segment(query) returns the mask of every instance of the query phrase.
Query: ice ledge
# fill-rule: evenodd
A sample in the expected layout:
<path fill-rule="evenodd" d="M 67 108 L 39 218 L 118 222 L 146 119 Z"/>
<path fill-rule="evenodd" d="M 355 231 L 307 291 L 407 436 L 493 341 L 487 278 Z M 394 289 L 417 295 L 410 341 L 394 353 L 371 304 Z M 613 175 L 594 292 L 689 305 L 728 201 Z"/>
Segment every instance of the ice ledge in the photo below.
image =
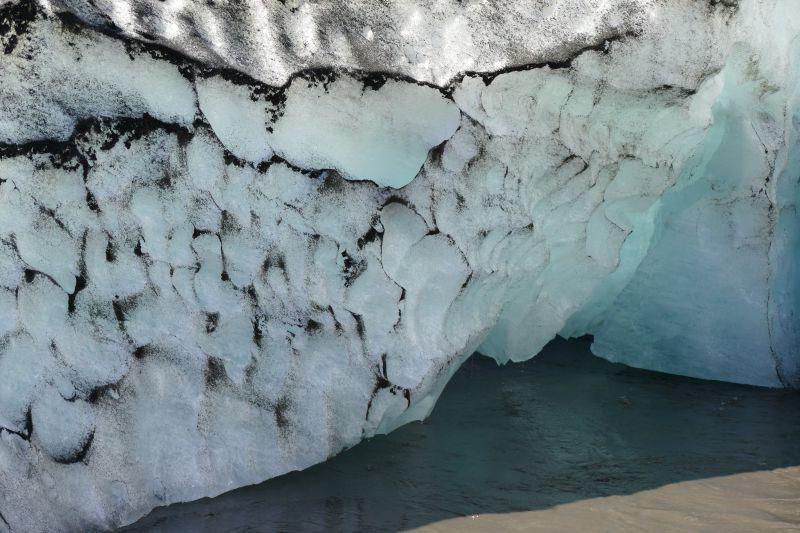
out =
<path fill-rule="evenodd" d="M 161 2 L 150 0 L 80 2 L 75 0 L 43 0 L 42 4 L 55 11 L 69 12 L 93 27 L 108 29 L 126 37 L 162 44 L 210 65 L 238 70 L 271 85 L 284 85 L 294 72 L 311 67 L 395 72 L 422 81 L 443 85 L 463 70 L 495 71 L 509 66 L 537 62 L 566 60 L 577 50 L 600 39 L 634 31 L 648 25 L 648 18 L 662 10 L 661 3 L 653 0 L 566 0 L 504 4 L 501 8 L 486 2 L 447 0 L 428 6 L 406 2 L 385 4 L 362 0 L 318 2 L 295 0 L 265 3 L 255 0 L 223 4 Z M 721 6 L 706 11 L 722 11 Z"/>

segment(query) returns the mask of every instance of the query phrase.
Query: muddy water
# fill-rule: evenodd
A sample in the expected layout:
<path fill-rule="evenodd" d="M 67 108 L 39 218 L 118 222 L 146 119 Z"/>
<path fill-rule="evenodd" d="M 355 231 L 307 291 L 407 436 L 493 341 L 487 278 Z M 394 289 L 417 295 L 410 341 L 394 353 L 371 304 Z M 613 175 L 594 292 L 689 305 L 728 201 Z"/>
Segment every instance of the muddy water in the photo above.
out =
<path fill-rule="evenodd" d="M 671 526 L 703 529 L 696 511 L 721 505 L 712 513 L 753 518 L 752 527 L 800 528 L 800 476 L 794 467 L 800 466 L 800 397 L 798 393 L 690 379 L 631 369 L 592 357 L 586 341 L 557 341 L 530 362 L 499 367 L 489 359 L 473 355 L 453 378 L 428 421 L 405 426 L 390 435 L 375 437 L 324 464 L 206 500 L 160 508 L 131 527 L 130 531 L 209 532 L 280 531 L 393 531 L 424 527 L 439 531 L 489 530 L 574 529 L 626 529 L 645 524 L 655 501 L 674 518 Z M 753 489 L 778 508 L 765 513 L 746 491 Z M 734 492 L 723 498 L 719 482 Z M 795 481 L 783 483 L 787 475 Z"/>

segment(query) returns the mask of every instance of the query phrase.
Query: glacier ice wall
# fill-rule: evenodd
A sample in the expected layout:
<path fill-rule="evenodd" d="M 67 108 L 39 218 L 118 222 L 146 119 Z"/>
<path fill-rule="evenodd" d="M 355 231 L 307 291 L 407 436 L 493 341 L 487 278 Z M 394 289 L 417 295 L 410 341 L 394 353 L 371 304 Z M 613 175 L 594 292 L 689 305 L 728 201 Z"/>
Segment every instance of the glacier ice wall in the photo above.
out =
<path fill-rule="evenodd" d="M 365 2 L 245 1 L 228 5 L 153 1 L 0 1 L 0 531 L 95 530 L 131 522 L 155 506 L 210 495 L 310 466 L 373 434 L 426 416 L 453 371 L 476 349 L 502 362 L 532 357 L 555 335 L 595 334 L 594 353 L 630 365 L 694 376 L 776 387 L 800 385 L 800 214 L 800 17 L 793 0 L 564 0 L 503 4 L 445 1 L 428 8 L 409 1 L 386 6 Z"/>

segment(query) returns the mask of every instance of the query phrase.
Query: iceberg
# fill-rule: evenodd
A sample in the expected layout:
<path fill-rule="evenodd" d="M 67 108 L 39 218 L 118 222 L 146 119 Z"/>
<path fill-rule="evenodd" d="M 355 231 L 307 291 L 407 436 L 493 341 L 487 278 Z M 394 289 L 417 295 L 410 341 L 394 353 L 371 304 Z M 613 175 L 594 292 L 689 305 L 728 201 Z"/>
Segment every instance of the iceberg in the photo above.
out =
<path fill-rule="evenodd" d="M 368 437 L 426 417 L 457 366 L 476 350 L 501 362 L 528 360 L 555 336 L 592 335 L 594 354 L 628 365 L 689 376 L 771 387 L 800 387 L 800 15 L 793 0 L 562 0 L 506 6 L 450 0 L 426 8 L 409 1 L 381 7 L 369 2 L 242 1 L 240 7 L 157 1 L 3 0 L 0 8 L 0 532 L 108 530 L 132 522 L 157 506 L 209 496 L 316 464 Z"/>

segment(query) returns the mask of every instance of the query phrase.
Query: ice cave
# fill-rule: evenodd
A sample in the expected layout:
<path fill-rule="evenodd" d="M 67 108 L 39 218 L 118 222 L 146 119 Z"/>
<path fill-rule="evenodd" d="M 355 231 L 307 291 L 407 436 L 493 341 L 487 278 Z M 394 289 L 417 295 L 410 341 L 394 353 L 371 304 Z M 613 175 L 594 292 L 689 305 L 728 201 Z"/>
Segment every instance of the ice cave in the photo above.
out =
<path fill-rule="evenodd" d="M 427 418 L 449 380 L 475 351 L 502 364 L 529 360 L 555 338 L 591 338 L 591 352 L 616 364 L 687 377 L 787 390 L 800 388 L 800 8 L 796 0 L 399 0 L 393 3 L 364 0 L 0 0 L 0 532 L 106 531 L 133 523 L 157 507 L 216 495 L 318 464 L 369 438 Z"/>

